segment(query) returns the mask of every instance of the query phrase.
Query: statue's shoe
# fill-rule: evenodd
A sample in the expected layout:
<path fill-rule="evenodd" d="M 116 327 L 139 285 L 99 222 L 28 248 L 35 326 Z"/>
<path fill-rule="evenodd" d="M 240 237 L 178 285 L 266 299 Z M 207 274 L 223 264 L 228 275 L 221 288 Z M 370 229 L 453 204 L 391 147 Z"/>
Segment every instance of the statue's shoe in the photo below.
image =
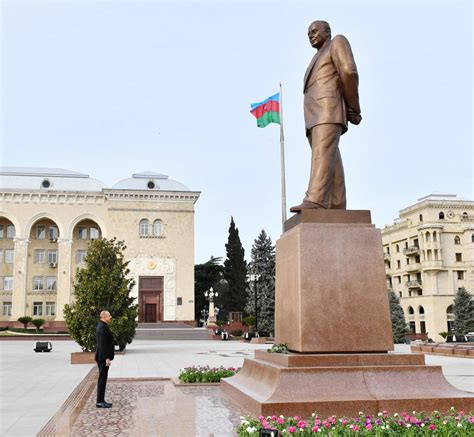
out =
<path fill-rule="evenodd" d="M 290 212 L 295 212 L 297 213 L 304 209 L 326 209 L 320 205 L 320 204 L 308 201 L 303 201 L 300 205 L 294 206 L 290 208 Z"/>

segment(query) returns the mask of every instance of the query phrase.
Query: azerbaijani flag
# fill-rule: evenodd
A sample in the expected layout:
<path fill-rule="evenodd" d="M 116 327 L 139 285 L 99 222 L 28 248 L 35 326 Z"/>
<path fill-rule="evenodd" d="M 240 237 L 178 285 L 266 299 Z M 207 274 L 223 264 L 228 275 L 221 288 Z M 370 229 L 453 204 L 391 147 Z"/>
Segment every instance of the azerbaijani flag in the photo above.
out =
<path fill-rule="evenodd" d="M 255 116 L 257 120 L 257 126 L 261 128 L 265 127 L 271 123 L 276 123 L 280 124 L 280 92 L 260 102 L 251 104 L 251 114 Z"/>

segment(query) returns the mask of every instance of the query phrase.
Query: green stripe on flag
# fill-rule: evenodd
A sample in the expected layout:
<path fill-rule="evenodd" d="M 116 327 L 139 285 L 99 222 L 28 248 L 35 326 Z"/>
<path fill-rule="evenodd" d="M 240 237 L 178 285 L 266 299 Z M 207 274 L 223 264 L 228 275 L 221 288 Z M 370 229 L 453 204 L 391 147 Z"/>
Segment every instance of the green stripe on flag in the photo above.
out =
<path fill-rule="evenodd" d="M 261 128 L 265 128 L 268 124 L 272 123 L 276 123 L 280 124 L 280 116 L 278 112 L 272 111 L 268 111 L 270 112 L 265 112 L 261 117 L 257 119 L 257 126 Z"/>

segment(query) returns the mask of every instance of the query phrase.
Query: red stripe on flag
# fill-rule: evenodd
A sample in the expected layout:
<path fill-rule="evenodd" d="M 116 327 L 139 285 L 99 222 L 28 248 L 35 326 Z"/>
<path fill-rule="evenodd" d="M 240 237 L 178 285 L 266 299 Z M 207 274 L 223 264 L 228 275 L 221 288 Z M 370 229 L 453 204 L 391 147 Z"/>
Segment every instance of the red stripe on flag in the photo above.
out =
<path fill-rule="evenodd" d="M 275 101 L 269 101 L 264 104 L 259 106 L 253 110 L 249 112 L 253 115 L 258 119 L 265 113 L 268 112 L 275 112 L 279 113 L 280 111 L 280 107 L 279 102 Z"/>

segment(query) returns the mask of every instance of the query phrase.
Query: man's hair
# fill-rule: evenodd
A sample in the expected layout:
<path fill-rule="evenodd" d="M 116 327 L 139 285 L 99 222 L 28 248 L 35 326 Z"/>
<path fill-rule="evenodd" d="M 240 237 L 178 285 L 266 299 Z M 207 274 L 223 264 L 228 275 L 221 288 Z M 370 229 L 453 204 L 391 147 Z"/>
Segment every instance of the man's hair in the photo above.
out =
<path fill-rule="evenodd" d="M 315 20 L 317 21 L 313 21 L 310 25 L 310 27 L 313 25 L 320 27 L 323 27 L 326 31 L 328 35 L 329 38 L 331 38 L 331 29 L 329 23 L 323 20 Z"/>
<path fill-rule="evenodd" d="M 104 310 L 102 311 L 101 311 L 100 315 L 100 319 L 102 319 L 106 314 L 110 314 L 109 311 L 105 310 Z"/>

